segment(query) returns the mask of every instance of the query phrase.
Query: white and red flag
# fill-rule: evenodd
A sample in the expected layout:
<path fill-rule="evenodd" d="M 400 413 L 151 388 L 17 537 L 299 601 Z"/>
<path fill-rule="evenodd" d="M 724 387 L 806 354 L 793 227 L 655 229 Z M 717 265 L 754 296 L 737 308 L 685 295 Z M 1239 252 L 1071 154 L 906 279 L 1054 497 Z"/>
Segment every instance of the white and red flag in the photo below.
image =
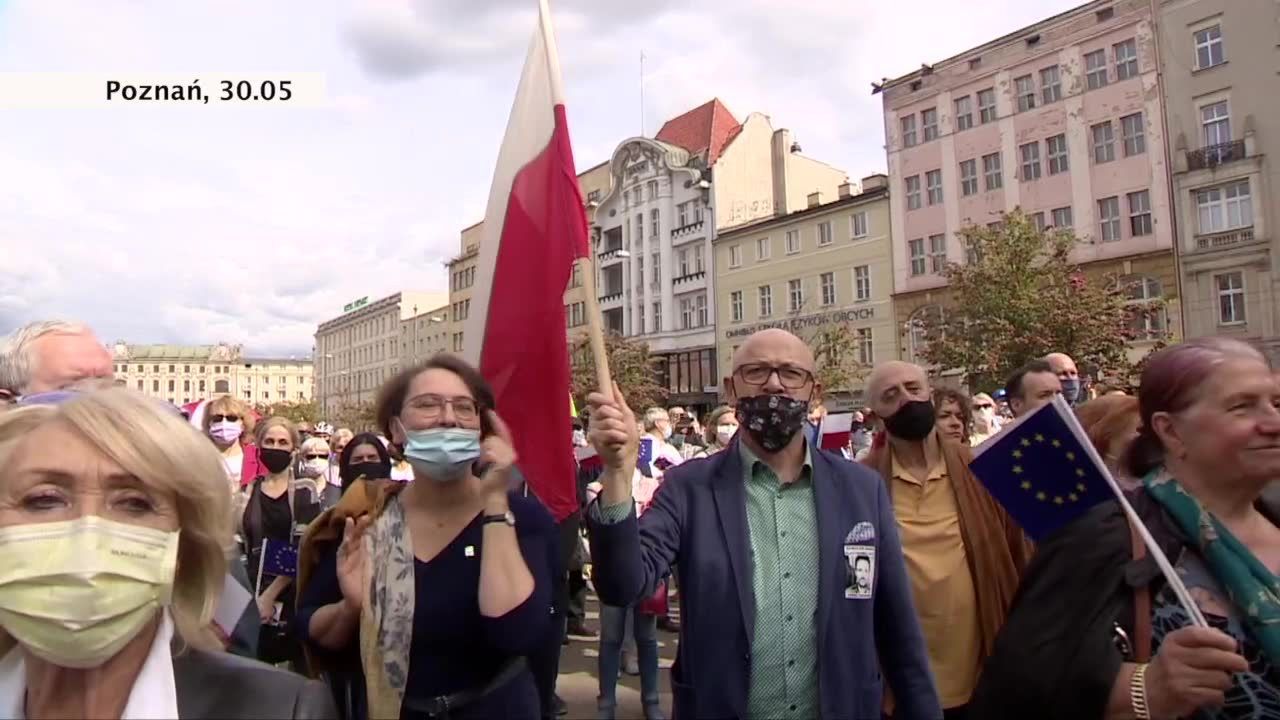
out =
<path fill-rule="evenodd" d="M 821 438 L 820 447 L 826 450 L 838 451 L 848 444 L 851 434 L 853 413 L 839 413 L 837 414 L 828 414 L 823 417 L 820 427 Z"/>
<path fill-rule="evenodd" d="M 511 429 L 519 464 L 532 489 L 559 522 L 577 509 L 571 419 L 563 407 L 571 389 L 563 296 L 576 259 L 587 256 L 589 249 L 586 217 L 569 138 L 558 55 L 547 0 L 539 0 L 539 16 L 495 168 L 479 251 L 471 316 L 464 327 L 465 357 L 478 367 L 495 391 L 498 409 Z"/>

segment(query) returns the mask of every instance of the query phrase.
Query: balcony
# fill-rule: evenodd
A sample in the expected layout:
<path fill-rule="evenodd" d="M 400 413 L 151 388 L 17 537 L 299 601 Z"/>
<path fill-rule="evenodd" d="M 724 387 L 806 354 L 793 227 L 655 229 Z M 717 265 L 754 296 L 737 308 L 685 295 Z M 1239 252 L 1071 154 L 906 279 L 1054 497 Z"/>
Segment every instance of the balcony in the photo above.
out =
<path fill-rule="evenodd" d="M 1248 243 L 1254 241 L 1254 230 L 1251 226 L 1222 232 L 1196 236 L 1196 250 L 1207 250 L 1228 247 Z"/>
<path fill-rule="evenodd" d="M 696 221 L 676 228 L 671 231 L 672 242 L 675 243 L 683 239 L 690 239 L 700 236 L 705 224 L 703 220 Z"/>
<path fill-rule="evenodd" d="M 599 301 L 602 307 L 616 307 L 620 305 L 623 299 L 623 293 L 621 289 L 619 289 L 615 292 L 611 292 L 607 291 L 599 297 Z"/>
<path fill-rule="evenodd" d="M 1246 155 L 1245 141 L 1242 139 L 1205 147 L 1197 150 L 1187 151 L 1186 155 L 1188 170 L 1193 171 L 1214 168 L 1227 163 L 1245 159 Z"/>
<path fill-rule="evenodd" d="M 705 271 L 700 271 L 691 273 L 674 278 L 672 281 L 675 288 L 681 288 L 685 285 L 691 284 L 705 277 Z"/>

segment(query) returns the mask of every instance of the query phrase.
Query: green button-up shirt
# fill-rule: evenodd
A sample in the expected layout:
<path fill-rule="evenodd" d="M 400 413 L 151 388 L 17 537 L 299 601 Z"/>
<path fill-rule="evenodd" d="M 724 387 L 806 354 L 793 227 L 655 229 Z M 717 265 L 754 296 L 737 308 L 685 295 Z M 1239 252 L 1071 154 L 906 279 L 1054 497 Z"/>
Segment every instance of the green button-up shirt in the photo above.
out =
<path fill-rule="evenodd" d="M 810 452 L 807 446 L 805 464 L 797 481 L 784 486 L 773 470 L 739 442 L 746 492 L 746 505 L 752 561 L 752 585 L 756 604 L 748 707 L 749 717 L 763 719 L 818 718 L 816 619 L 819 572 L 818 534 Z"/>
<path fill-rule="evenodd" d="M 819 572 L 818 531 L 812 480 L 812 456 L 807 444 L 805 462 L 798 480 L 784 486 L 772 469 L 739 442 L 752 560 L 752 587 L 756 605 L 748 702 L 748 715 L 759 720 L 804 719 L 818 717 L 816 618 Z M 597 520 L 609 524 L 623 521 L 632 511 L 632 502 L 609 506 L 591 505 Z"/>

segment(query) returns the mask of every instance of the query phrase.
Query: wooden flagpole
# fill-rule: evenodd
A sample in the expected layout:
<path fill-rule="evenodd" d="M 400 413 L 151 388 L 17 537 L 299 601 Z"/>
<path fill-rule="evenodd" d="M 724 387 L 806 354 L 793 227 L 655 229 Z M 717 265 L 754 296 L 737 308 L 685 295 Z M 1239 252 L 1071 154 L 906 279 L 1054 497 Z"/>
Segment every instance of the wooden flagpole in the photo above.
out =
<path fill-rule="evenodd" d="M 595 250 L 594 243 L 589 242 L 589 254 L 585 257 L 579 258 L 576 263 L 581 272 L 583 289 L 586 294 L 585 305 L 588 337 L 594 361 L 598 391 L 611 398 L 613 385 L 604 336 L 603 319 L 597 294 L 594 255 Z"/>

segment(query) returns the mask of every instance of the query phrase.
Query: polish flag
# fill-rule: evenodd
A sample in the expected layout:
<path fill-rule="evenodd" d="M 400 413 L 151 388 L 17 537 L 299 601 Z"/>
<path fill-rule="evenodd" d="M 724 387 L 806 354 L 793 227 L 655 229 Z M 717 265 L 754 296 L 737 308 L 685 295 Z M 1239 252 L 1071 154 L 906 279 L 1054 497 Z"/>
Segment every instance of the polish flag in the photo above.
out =
<path fill-rule="evenodd" d="M 563 297 L 575 260 L 589 253 L 586 215 L 577 179 L 566 119 L 559 60 L 547 0 L 540 0 L 538 25 L 532 39 L 494 173 L 478 256 L 478 287 L 472 297 L 473 311 L 464 328 L 465 358 L 478 367 L 495 391 L 498 410 L 511 430 L 520 465 L 533 490 L 559 522 L 577 510 L 571 421 L 564 404 L 571 391 Z"/>
<path fill-rule="evenodd" d="M 840 413 L 838 414 L 828 414 L 824 416 L 820 428 L 821 439 L 820 444 L 822 449 L 827 450 L 838 451 L 848 443 L 851 433 L 853 413 Z"/>

